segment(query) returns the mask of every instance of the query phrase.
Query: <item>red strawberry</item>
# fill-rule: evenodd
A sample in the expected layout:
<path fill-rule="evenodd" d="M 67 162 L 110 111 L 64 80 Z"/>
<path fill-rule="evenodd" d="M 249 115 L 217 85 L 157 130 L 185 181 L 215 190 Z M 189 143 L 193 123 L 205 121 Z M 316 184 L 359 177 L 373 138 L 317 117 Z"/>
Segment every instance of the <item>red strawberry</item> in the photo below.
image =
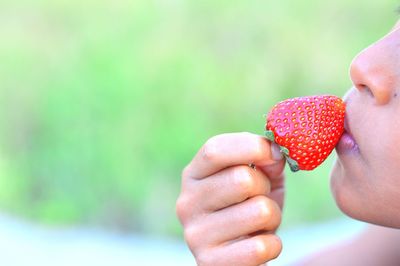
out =
<path fill-rule="evenodd" d="M 277 143 L 281 147 L 281 151 L 285 156 L 293 172 L 300 170 L 312 170 L 321 164 L 329 155 L 335 147 L 341 136 L 344 130 L 345 104 L 341 99 L 335 96 L 327 95 L 311 96 L 288 99 L 277 104 L 272 109 L 267 116 L 266 127 L 266 135 L 268 139 Z"/>

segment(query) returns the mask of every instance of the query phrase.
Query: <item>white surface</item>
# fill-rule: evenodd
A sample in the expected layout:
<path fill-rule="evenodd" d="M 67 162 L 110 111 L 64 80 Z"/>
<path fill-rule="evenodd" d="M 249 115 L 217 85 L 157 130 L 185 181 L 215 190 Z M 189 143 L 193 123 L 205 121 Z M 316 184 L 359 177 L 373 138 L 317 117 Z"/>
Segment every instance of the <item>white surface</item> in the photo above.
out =
<path fill-rule="evenodd" d="M 348 240 L 355 236 L 365 228 L 366 224 L 364 223 L 347 218 L 344 218 L 320 224 L 306 226 L 278 232 L 278 234 L 282 240 L 283 244 L 283 249 L 281 255 L 275 260 L 268 263 L 268 266 L 279 266 L 296 265 L 296 261 L 298 261 L 306 256 L 326 247 L 339 242 Z"/>
<path fill-rule="evenodd" d="M 160 266 L 190 266 L 195 264 L 190 252 L 182 242 L 169 239 L 153 238 L 138 236 L 122 236 L 102 231 L 82 229 L 66 230 L 61 230 L 50 229 L 18 220 L 0 214 L 0 266 L 31 266 L 35 265 L 46 266 L 54 265 L 61 266 L 126 266 Z M 364 224 L 347 218 L 327 223 L 309 226 L 283 231 L 278 233 L 284 244 L 283 252 L 277 260 L 270 262 L 268 266 L 290 265 L 302 257 L 323 247 L 353 236 L 364 228 Z"/>
<path fill-rule="evenodd" d="M 162 265 L 169 266 L 186 266 L 195 265 L 189 250 L 179 241 L 138 236 L 121 236 L 101 231 L 81 229 L 67 230 L 60 230 L 48 229 L 20 221 L 16 219 L 4 216 L 0 216 L 0 265 L 5 266 L 29 266 L 37 265 L 44 266 L 72 266 L 139 266 L 143 265 L 156 266 Z"/>

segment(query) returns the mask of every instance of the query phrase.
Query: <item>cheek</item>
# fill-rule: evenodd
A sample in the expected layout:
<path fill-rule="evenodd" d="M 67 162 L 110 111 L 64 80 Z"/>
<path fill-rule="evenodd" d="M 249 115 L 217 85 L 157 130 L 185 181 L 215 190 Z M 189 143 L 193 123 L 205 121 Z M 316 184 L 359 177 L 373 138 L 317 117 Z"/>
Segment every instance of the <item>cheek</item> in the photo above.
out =
<path fill-rule="evenodd" d="M 367 163 L 362 160 L 354 160 L 354 158 L 341 157 L 337 159 L 331 173 L 331 189 L 336 202 L 341 211 L 353 218 L 364 221 L 398 228 L 400 227 L 400 188 L 400 160 L 400 148 L 393 144 L 393 139 L 400 137 L 394 135 L 384 138 L 385 141 L 378 142 L 379 149 L 375 147 L 375 151 L 371 153 L 369 158 L 375 158 L 375 160 L 371 159 Z"/>
<path fill-rule="evenodd" d="M 393 119 L 393 114 L 400 114 L 400 113 L 388 108 L 384 114 L 377 106 L 370 106 L 367 111 L 355 113 L 354 118 L 358 127 L 353 133 L 360 147 L 361 157 L 361 163 L 365 169 L 365 174 L 370 178 L 364 181 L 372 183 L 380 181 L 382 179 L 382 175 L 393 174 L 391 171 L 395 168 L 399 174 L 400 166 L 400 153 L 400 123 Z"/>
<path fill-rule="evenodd" d="M 386 119 L 377 119 L 381 122 L 376 123 L 376 134 L 370 134 L 368 143 L 369 151 L 365 156 L 367 159 L 368 166 L 370 173 L 374 178 L 370 181 L 376 182 L 378 186 L 383 182 L 394 185 L 400 185 L 400 141 L 400 125 L 397 121 L 393 121 L 392 116 L 386 116 Z"/>
<path fill-rule="evenodd" d="M 397 136 L 398 134 L 391 136 L 387 135 L 388 137 L 384 138 L 385 142 L 381 142 L 382 144 L 376 159 L 373 163 L 373 172 L 376 177 L 376 181 L 381 185 L 383 183 L 400 188 L 400 152 L 399 140 L 400 136 Z"/>

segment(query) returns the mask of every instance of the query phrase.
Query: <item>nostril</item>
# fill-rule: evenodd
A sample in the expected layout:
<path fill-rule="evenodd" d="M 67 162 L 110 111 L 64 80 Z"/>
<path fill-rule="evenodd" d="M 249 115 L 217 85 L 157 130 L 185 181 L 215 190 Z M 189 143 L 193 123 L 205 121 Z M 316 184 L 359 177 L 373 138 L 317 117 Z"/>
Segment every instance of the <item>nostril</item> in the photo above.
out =
<path fill-rule="evenodd" d="M 372 90 L 367 86 L 365 85 L 364 84 L 363 89 L 369 96 L 374 97 L 373 92 L 372 94 Z"/>
<path fill-rule="evenodd" d="M 372 97 L 374 97 L 374 95 L 372 91 L 367 85 L 361 84 L 356 84 L 355 86 L 361 93 L 365 93 Z"/>

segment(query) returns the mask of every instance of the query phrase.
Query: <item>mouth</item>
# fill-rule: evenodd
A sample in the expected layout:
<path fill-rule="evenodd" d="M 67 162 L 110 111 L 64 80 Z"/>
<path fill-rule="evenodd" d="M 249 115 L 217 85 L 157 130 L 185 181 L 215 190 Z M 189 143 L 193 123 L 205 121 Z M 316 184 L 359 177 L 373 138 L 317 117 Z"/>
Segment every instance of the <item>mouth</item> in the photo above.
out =
<path fill-rule="evenodd" d="M 354 139 L 353 135 L 352 135 L 350 127 L 348 121 L 347 116 L 344 121 L 344 134 L 348 134 L 349 135 Z"/>
<path fill-rule="evenodd" d="M 352 134 L 351 129 L 349 125 L 347 117 L 347 112 L 346 114 L 344 126 L 344 131 L 337 145 L 336 146 L 336 150 L 338 154 L 351 153 L 359 152 L 359 148 L 357 143 Z"/>

